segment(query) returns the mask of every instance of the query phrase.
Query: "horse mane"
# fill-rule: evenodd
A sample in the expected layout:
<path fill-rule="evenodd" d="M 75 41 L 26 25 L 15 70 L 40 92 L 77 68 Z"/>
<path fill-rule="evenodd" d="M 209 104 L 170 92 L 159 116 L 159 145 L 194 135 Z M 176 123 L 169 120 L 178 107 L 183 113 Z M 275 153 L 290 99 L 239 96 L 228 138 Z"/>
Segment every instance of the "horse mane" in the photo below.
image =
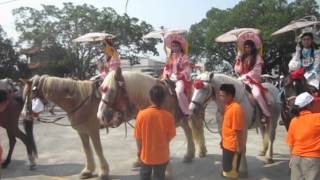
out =
<path fill-rule="evenodd" d="M 214 74 L 212 79 L 210 83 L 215 87 L 215 91 L 219 90 L 220 86 L 223 84 L 232 84 L 235 86 L 236 92 L 236 97 L 237 99 L 241 99 L 245 94 L 245 89 L 243 83 L 240 82 L 237 78 L 223 74 L 217 73 L 219 74 Z M 210 81 L 210 77 L 211 73 L 209 72 L 204 72 L 198 76 L 198 79 L 205 81 Z"/>
<path fill-rule="evenodd" d="M 131 100 L 134 99 L 136 104 L 138 105 L 147 106 L 149 105 L 149 91 L 155 84 L 160 83 L 160 80 L 154 78 L 148 75 L 143 74 L 138 72 L 134 72 L 124 71 L 123 73 L 122 71 L 123 78 L 124 76 L 125 85 L 128 95 Z M 102 84 L 102 87 L 107 87 L 107 89 L 111 89 L 116 90 L 117 86 L 117 82 L 115 79 L 116 72 L 114 71 L 110 71 L 104 80 Z"/>
<path fill-rule="evenodd" d="M 51 96 L 51 97 L 55 95 L 64 95 L 70 98 L 75 99 L 82 100 L 92 94 L 93 90 L 93 86 L 91 81 L 76 81 L 76 80 L 61 78 L 44 75 L 42 76 L 41 76 L 39 80 L 39 84 L 41 84 L 42 92 L 45 96 Z"/>

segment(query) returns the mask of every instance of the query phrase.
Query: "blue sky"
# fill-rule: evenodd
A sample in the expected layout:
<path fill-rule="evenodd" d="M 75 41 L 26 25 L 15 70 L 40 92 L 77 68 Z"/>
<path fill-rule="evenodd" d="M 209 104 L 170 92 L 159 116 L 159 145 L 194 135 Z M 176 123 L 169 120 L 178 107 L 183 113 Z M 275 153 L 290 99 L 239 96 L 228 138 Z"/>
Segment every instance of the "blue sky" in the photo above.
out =
<path fill-rule="evenodd" d="M 170 28 L 184 28 L 188 29 L 194 23 L 198 22 L 205 17 L 206 13 L 210 8 L 214 7 L 222 9 L 231 8 L 239 2 L 239 0 L 129 0 L 127 12 L 129 16 L 133 16 L 152 24 L 157 30 L 161 25 Z M 27 6 L 39 9 L 41 4 L 47 4 L 54 5 L 61 7 L 63 2 L 72 2 L 75 4 L 83 4 L 85 3 L 93 5 L 96 7 L 113 7 L 119 14 L 123 14 L 125 11 L 126 0 L 0 0 L 0 19 L 0 24 L 4 29 L 9 37 L 17 40 L 18 35 L 15 29 L 14 22 L 14 18 L 12 15 L 12 10 L 22 6 Z M 6 4 L 1 4 L 8 1 L 13 1 Z"/>

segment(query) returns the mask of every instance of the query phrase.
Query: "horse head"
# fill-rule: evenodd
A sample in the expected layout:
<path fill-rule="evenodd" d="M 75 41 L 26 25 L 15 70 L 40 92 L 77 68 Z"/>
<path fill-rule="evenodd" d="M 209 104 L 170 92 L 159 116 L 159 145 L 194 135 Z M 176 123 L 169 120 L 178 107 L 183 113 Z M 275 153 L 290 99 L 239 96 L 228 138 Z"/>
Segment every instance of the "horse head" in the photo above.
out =
<path fill-rule="evenodd" d="M 122 123 L 128 121 L 130 109 L 130 102 L 126 90 L 125 85 L 125 81 L 120 68 L 116 70 L 109 73 L 106 77 L 100 88 L 102 95 L 97 114 L 97 117 L 104 122 L 107 127 L 113 127 L 113 128 L 117 127 Z"/>
<path fill-rule="evenodd" d="M 288 103 L 286 104 L 292 105 L 294 100 L 296 96 L 302 93 L 310 90 L 310 86 L 308 85 L 307 80 L 303 77 L 298 78 L 294 78 L 289 75 L 290 76 L 285 77 L 282 83 L 283 90 L 282 93 L 282 101 L 286 101 Z"/>
<path fill-rule="evenodd" d="M 200 74 L 196 79 L 193 84 L 193 93 L 191 102 L 189 106 L 189 110 L 190 110 L 192 114 L 190 115 L 194 116 L 197 116 L 206 106 L 211 98 L 213 98 L 215 95 L 214 89 L 211 84 L 213 80 L 214 74 L 213 72 L 207 72 Z"/>
<path fill-rule="evenodd" d="M 308 85 L 307 81 L 304 76 L 298 77 L 300 78 L 295 78 L 290 75 L 288 75 L 283 79 L 282 84 L 282 90 L 280 96 L 282 104 L 282 113 L 281 115 L 284 123 L 287 129 L 288 129 L 290 122 L 294 115 L 291 112 L 292 107 L 293 107 L 296 96 L 304 92 L 309 91 L 311 90 L 311 86 Z"/>

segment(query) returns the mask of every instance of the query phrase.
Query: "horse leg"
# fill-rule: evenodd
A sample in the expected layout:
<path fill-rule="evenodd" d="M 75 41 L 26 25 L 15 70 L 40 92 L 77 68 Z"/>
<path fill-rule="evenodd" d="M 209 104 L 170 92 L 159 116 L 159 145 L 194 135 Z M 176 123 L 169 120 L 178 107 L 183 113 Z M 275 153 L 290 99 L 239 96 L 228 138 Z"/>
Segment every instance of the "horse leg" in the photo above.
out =
<path fill-rule="evenodd" d="M 84 152 L 85 152 L 86 158 L 86 164 L 85 168 L 81 171 L 80 175 L 80 179 L 87 179 L 92 177 L 93 176 L 92 174 L 95 169 L 95 165 L 92 151 L 90 146 L 89 137 L 87 134 L 82 133 L 78 132 L 79 135 L 82 143 Z"/>
<path fill-rule="evenodd" d="M 6 130 L 9 140 L 9 149 L 8 154 L 5 161 L 2 164 L 2 168 L 7 168 L 9 164 L 11 161 L 12 153 L 14 149 L 16 143 L 16 139 L 15 136 L 12 131 L 8 130 Z"/>
<path fill-rule="evenodd" d="M 95 151 L 98 157 L 98 158 L 100 165 L 100 169 L 99 176 L 101 180 L 105 180 L 109 179 L 109 166 L 104 156 L 101 143 L 100 136 L 98 128 L 97 131 L 95 131 L 91 134 L 90 135 Z"/>
<path fill-rule="evenodd" d="M 187 152 L 185 156 L 184 157 L 184 162 L 191 162 L 192 160 L 195 156 L 195 146 L 192 136 L 192 132 L 190 126 L 188 124 L 187 120 L 183 119 L 181 121 L 181 127 L 183 128 L 187 141 Z"/>
<path fill-rule="evenodd" d="M 244 142 L 245 146 L 243 152 L 242 151 L 241 156 L 239 170 L 239 176 L 242 178 L 247 178 L 248 176 L 248 170 L 247 163 L 246 154 L 246 150 L 247 134 L 247 128 L 246 131 L 244 133 Z"/>
<path fill-rule="evenodd" d="M 29 163 L 29 166 L 31 170 L 35 168 L 36 165 L 35 160 L 35 156 L 33 154 L 32 148 L 33 149 L 31 144 L 28 140 L 27 136 L 19 129 L 17 127 L 17 131 L 16 136 L 18 138 L 25 144 L 27 151 Z"/>
<path fill-rule="evenodd" d="M 34 139 L 33 130 L 33 120 L 23 120 L 23 123 L 27 138 L 28 143 L 31 145 L 32 153 L 32 157 L 33 155 L 36 159 L 38 156 L 38 154 L 36 144 Z"/>
<path fill-rule="evenodd" d="M 269 133 L 265 135 L 268 136 L 268 141 L 269 139 L 268 143 L 269 145 L 266 153 L 265 160 L 266 158 L 266 163 L 273 163 L 273 145 L 275 138 L 276 133 L 277 121 L 278 119 L 276 115 L 276 118 L 271 119 L 272 121 L 270 122 L 271 126 L 268 126 L 267 132 Z M 276 120 L 273 120 L 274 119 Z"/>
<path fill-rule="evenodd" d="M 265 156 L 266 152 L 268 148 L 268 135 L 266 127 L 262 124 L 260 123 L 262 122 L 257 122 L 259 123 L 259 127 L 261 132 L 262 140 L 263 144 L 262 142 L 263 147 L 259 154 L 259 156 Z"/>
<path fill-rule="evenodd" d="M 204 113 L 202 113 L 197 117 L 192 117 L 191 121 L 189 121 L 189 126 L 191 127 L 192 131 L 193 139 L 196 143 L 198 147 L 199 158 L 200 157 L 205 157 L 207 153 L 207 149 L 206 149 L 204 133 L 203 121 L 205 117 L 204 118 Z"/>

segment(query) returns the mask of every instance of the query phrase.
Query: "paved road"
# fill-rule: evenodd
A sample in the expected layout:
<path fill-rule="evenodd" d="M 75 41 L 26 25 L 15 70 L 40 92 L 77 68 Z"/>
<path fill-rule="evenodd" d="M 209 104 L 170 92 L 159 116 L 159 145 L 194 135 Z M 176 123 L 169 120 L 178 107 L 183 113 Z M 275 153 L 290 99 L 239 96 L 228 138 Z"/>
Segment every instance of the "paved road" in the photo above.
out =
<path fill-rule="evenodd" d="M 2 179 L 9 180 L 74 180 L 78 179 L 78 173 L 82 170 L 84 161 L 84 155 L 82 152 L 80 140 L 74 130 L 70 127 L 61 127 L 51 124 L 35 123 L 35 136 L 38 147 L 39 154 L 37 170 L 29 171 L 26 165 L 26 151 L 21 141 L 18 141 L 13 155 L 13 160 L 8 168 L 2 171 L 3 176 Z M 221 167 L 221 151 L 219 147 L 220 138 L 218 134 L 212 134 L 206 131 L 206 139 L 208 151 L 208 156 L 204 158 L 196 158 L 192 163 L 186 164 L 182 162 L 183 156 L 186 149 L 186 142 L 181 127 L 177 132 L 177 136 L 171 144 L 171 153 L 174 179 L 181 180 L 218 180 L 222 179 L 219 174 Z M 250 130 L 248 139 L 247 150 L 248 152 L 249 180 L 289 180 L 289 171 L 288 167 L 289 151 L 287 147 L 284 143 L 285 132 L 284 127 L 280 126 L 277 131 L 277 136 L 274 147 L 274 154 L 275 163 L 269 165 L 265 165 L 260 157 L 257 156 L 261 146 L 261 139 L 259 134 L 254 130 Z M 138 169 L 133 169 L 132 164 L 135 158 L 136 152 L 136 148 L 134 140 L 132 136 L 133 128 L 128 128 L 128 138 L 125 137 L 125 131 L 123 126 L 116 129 L 112 129 L 108 134 L 101 130 L 102 141 L 104 152 L 110 165 L 111 175 L 111 179 L 132 180 L 139 180 Z M 8 143 L 6 135 L 3 129 L 0 128 L 1 142 L 5 151 L 7 151 Z M 214 113 L 212 107 L 207 113 L 207 117 L 212 119 Z M 69 123 L 64 118 L 61 123 Z M 49 116 L 45 112 L 42 116 Z M 91 178 L 92 180 L 97 178 Z"/>

